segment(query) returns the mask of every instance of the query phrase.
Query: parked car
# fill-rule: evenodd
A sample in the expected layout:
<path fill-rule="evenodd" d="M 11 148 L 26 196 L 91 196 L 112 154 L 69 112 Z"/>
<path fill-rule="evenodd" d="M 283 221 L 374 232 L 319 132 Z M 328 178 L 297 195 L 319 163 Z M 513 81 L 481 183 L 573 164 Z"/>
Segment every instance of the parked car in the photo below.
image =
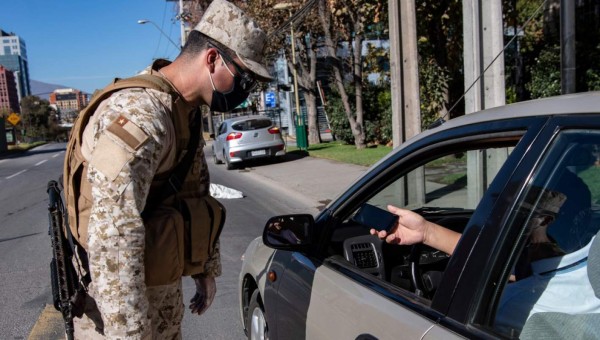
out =
<path fill-rule="evenodd" d="M 590 290 L 590 285 L 599 289 L 600 268 L 596 267 L 587 275 L 588 250 L 600 226 L 600 92 L 591 92 L 502 106 L 450 120 L 405 142 L 371 168 L 346 191 L 316 216 L 298 214 L 272 217 L 266 224 L 263 235 L 250 243 L 244 255 L 239 281 L 240 313 L 243 327 L 250 338 L 293 339 L 426 339 L 541 337 L 535 330 L 565 331 L 575 338 L 598 337 L 600 326 L 598 322 L 589 325 L 599 300 Z M 432 221 L 462 234 L 452 256 L 421 244 L 403 246 L 389 244 L 369 234 L 370 218 L 363 211 L 378 215 L 376 206 L 385 210 L 387 204 L 411 210 Z M 541 273 L 527 262 L 534 243 L 529 237 L 533 222 L 545 217 L 548 240 L 546 259 L 547 270 Z M 557 296 L 559 304 L 539 307 L 535 301 L 551 289 L 556 293 L 556 280 L 559 276 L 563 280 Z M 561 210 L 541 209 L 544 193 L 563 192 L 553 196 Z M 589 263 L 600 263 L 600 241 L 593 252 L 589 250 Z M 528 280 L 539 284 L 536 289 L 513 291 Z M 576 263 L 563 266 L 565 258 L 582 256 Z M 549 316 L 559 321 L 531 324 Z M 568 321 L 583 316 L 584 322 Z M 517 319 L 512 323 L 505 323 L 505 318 Z M 590 309 L 581 313 L 583 303 Z M 534 276 L 527 276 L 526 270 L 535 272 Z M 519 299 L 509 301 L 511 294 Z"/>
<path fill-rule="evenodd" d="M 224 120 L 220 125 L 216 137 L 213 135 L 210 136 L 215 139 L 212 146 L 213 156 L 213 160 L 215 164 L 225 163 L 229 170 L 245 161 L 254 159 L 265 158 L 271 158 L 273 159 L 285 157 L 286 151 L 285 144 L 281 135 L 281 130 L 272 122 L 270 118 L 263 116 L 254 115 L 250 116 L 238 117 Z"/>

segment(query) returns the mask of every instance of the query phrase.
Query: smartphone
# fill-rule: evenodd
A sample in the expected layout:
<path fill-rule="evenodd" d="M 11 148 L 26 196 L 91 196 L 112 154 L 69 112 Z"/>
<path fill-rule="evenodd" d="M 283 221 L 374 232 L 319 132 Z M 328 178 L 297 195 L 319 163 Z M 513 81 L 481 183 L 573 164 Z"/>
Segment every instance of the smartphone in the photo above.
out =
<path fill-rule="evenodd" d="M 365 226 L 380 231 L 384 230 L 390 232 L 392 228 L 396 225 L 398 220 L 398 216 L 388 211 L 369 204 L 364 203 L 354 216 L 352 220 Z"/>

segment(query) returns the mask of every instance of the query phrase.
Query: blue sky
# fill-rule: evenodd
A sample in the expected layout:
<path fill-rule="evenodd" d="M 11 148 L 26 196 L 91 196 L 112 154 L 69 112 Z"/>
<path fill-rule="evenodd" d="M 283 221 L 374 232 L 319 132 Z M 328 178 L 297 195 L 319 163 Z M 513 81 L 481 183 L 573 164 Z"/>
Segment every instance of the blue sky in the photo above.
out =
<path fill-rule="evenodd" d="M 176 44 L 180 43 L 180 22 L 173 20 L 176 15 L 176 2 L 161 0 L 58 0 L 52 1 L 30 0 L 3 1 L 0 12 L 0 29 L 14 33 L 26 41 L 30 78 L 39 81 L 76 88 L 89 93 L 103 87 L 115 77 L 128 77 L 142 70 L 156 58 L 174 59 L 179 52 L 176 48 L 151 22 L 143 25 L 136 23 L 141 19 L 153 20 Z"/>

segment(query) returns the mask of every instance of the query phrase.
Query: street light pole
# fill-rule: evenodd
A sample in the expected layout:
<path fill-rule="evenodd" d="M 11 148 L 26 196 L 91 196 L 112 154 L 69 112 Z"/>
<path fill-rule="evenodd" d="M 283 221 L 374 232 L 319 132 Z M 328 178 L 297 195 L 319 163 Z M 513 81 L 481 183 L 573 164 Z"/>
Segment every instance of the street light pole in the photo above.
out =
<path fill-rule="evenodd" d="M 158 25 L 152 21 L 150 20 L 145 19 L 141 19 L 136 22 L 139 24 L 144 24 L 149 23 L 155 26 L 161 33 L 163 35 L 179 50 L 181 47 L 176 44 Z"/>

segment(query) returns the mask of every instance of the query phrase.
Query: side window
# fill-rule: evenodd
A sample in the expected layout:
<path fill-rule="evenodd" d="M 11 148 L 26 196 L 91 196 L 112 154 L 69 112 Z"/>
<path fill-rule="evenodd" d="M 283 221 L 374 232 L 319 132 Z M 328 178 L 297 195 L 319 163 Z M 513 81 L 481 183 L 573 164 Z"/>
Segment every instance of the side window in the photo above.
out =
<path fill-rule="evenodd" d="M 224 134 L 226 131 L 226 123 L 222 123 L 219 127 L 218 131 L 219 135 Z"/>
<path fill-rule="evenodd" d="M 576 318 L 573 314 L 600 313 L 600 301 L 593 292 L 600 290 L 599 273 L 588 273 L 588 263 L 600 256 L 589 251 L 600 227 L 600 170 L 598 161 L 600 157 L 600 132 L 580 130 L 561 132 L 552 144 L 526 190 L 519 201 L 511 219 L 511 229 L 518 230 L 518 240 L 512 253 L 512 260 L 506 270 L 507 282 L 497 294 L 499 298 L 493 328 L 503 335 L 511 337 L 525 336 L 537 338 L 536 329 L 557 322 L 552 319 L 557 317 L 563 321 Z M 581 337 L 577 334 L 569 335 L 576 338 Z M 566 334 L 557 334 L 560 338 Z"/>
<path fill-rule="evenodd" d="M 474 210 L 500 167 L 492 165 L 504 162 L 513 148 L 487 148 L 478 150 L 471 150 L 442 156 L 430 161 L 406 174 L 382 190 L 370 199 L 368 203 L 384 209 L 389 204 L 402 208 L 424 212 L 439 210 Z M 480 162 L 480 166 L 471 166 L 468 164 L 476 164 Z M 494 162 L 489 161 L 494 158 Z"/>
<path fill-rule="evenodd" d="M 445 146 L 444 151 L 433 158 L 428 157 L 425 164 L 419 166 L 413 162 L 407 161 L 398 167 L 408 172 L 403 174 L 391 171 L 389 176 L 400 176 L 374 191 L 368 199 L 357 207 L 344 222 L 341 227 L 336 229 L 332 237 L 331 248 L 333 255 L 343 255 L 345 260 L 362 270 L 396 286 L 431 301 L 440 284 L 450 255 L 439 250 L 422 245 L 418 246 L 389 244 L 368 233 L 371 227 L 395 226 L 394 215 L 386 211 L 388 205 L 415 211 L 427 219 L 459 232 L 463 231 L 484 193 L 507 158 L 520 137 L 515 136 L 511 141 L 504 142 L 501 147 L 481 141 L 471 142 L 468 149 L 452 148 Z M 411 170 L 405 166 L 418 166 Z M 473 149 L 477 145 L 482 146 L 478 149 Z"/>

